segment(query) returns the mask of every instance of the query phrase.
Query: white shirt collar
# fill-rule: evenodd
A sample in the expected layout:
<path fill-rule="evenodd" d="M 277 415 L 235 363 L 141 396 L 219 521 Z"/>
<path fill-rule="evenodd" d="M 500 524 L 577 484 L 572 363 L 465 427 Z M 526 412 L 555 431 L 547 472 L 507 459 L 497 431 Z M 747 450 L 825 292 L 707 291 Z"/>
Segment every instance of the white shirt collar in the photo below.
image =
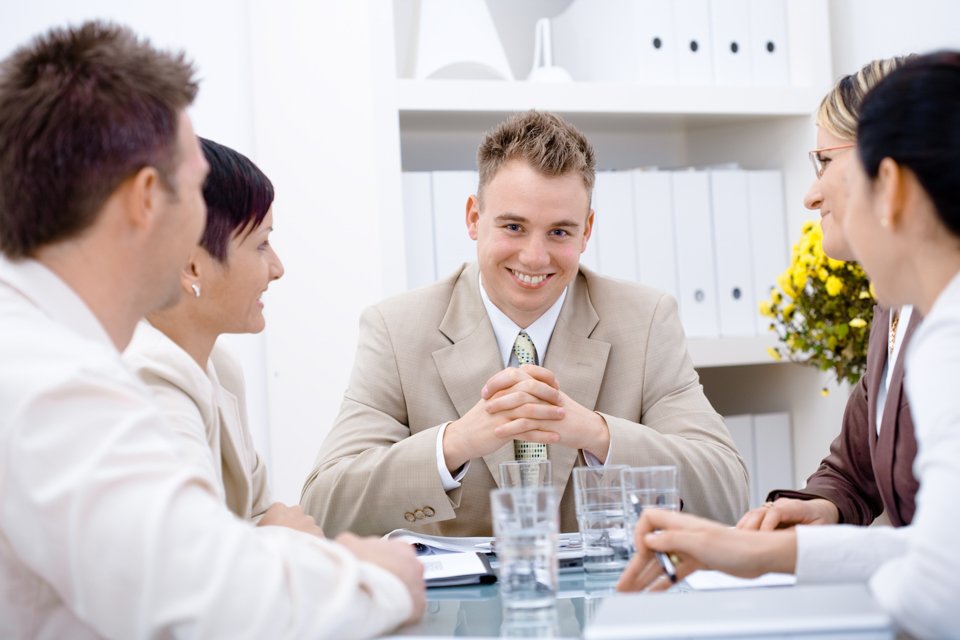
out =
<path fill-rule="evenodd" d="M 541 365 L 545 360 L 548 346 L 567 293 L 566 287 L 554 304 L 530 325 L 525 328 L 518 326 L 491 301 L 485 290 L 482 280 L 482 276 L 478 276 L 480 293 L 485 308 L 492 325 L 505 368 L 510 362 L 514 343 L 519 332 L 524 329 L 533 342 Z"/>
<path fill-rule="evenodd" d="M 79 295 L 52 271 L 38 261 L 30 259 L 12 261 L 0 255 L 0 283 L 4 283 L 22 295 L 57 323 L 70 328 L 86 339 L 105 343 L 116 353 L 116 348 L 101 323 Z"/>

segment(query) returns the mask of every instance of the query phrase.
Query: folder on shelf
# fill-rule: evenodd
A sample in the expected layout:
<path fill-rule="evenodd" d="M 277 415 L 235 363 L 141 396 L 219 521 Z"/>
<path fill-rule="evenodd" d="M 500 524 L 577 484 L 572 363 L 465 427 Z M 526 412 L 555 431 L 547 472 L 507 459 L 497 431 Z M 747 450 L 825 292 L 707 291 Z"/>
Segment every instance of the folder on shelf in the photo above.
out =
<path fill-rule="evenodd" d="M 755 414 L 753 419 L 756 490 L 757 488 L 757 504 L 761 503 L 772 489 L 791 489 L 795 487 L 793 472 L 793 449 L 791 427 L 789 414 L 785 413 Z"/>
<path fill-rule="evenodd" d="M 437 277 L 443 277 L 451 273 L 463 263 L 476 260 L 476 245 L 469 235 L 466 224 L 466 204 L 469 196 L 476 193 L 478 182 L 478 175 L 476 171 L 434 171 L 432 175 L 433 215 L 436 264 Z"/>
<path fill-rule="evenodd" d="M 718 311 L 714 265 L 714 253 L 710 206 L 709 182 L 708 173 L 693 171 L 675 171 L 672 176 L 673 217 L 676 247 L 678 298 L 681 321 L 688 337 L 718 337 Z"/>
<path fill-rule="evenodd" d="M 677 277 L 677 267 L 673 216 L 671 171 L 659 171 L 637 170 L 632 172 L 633 182 L 636 242 L 637 278 L 641 283 L 661 290 L 678 298 Z"/>
<path fill-rule="evenodd" d="M 747 185 L 747 173 L 740 170 L 710 171 L 710 184 L 713 224 L 720 336 L 748 336 L 756 334 L 756 322 L 757 308 L 754 301 L 750 238 Z"/>
<path fill-rule="evenodd" d="M 756 458 L 754 450 L 753 433 L 753 419 L 751 415 L 724 416 L 724 420 L 736 447 L 744 461 L 749 476 L 750 488 L 750 507 L 758 506 L 757 500 L 755 462 Z"/>
<path fill-rule="evenodd" d="M 718 86 L 748 86 L 752 84 L 752 68 L 749 23 L 749 0 L 710 0 L 710 7 L 712 34 L 714 79 Z"/>
<path fill-rule="evenodd" d="M 633 32 L 631 39 L 636 56 L 636 70 L 635 81 L 640 84 L 651 85 L 667 85 L 676 83 L 676 65 L 677 41 L 672 0 L 636 0 L 633 4 L 632 24 Z"/>
<path fill-rule="evenodd" d="M 789 253 L 786 233 L 782 176 L 779 171 L 748 171 L 747 175 L 749 206 L 749 243 L 752 249 L 753 292 L 758 303 L 769 298 L 770 290 L 776 283 L 777 278 L 789 264 Z M 755 306 L 754 317 L 757 335 L 768 335 L 770 319 L 759 314 Z"/>
<path fill-rule="evenodd" d="M 753 70 L 753 81 L 756 86 L 781 87 L 790 85 L 789 52 L 787 37 L 786 10 L 785 0 L 749 0 L 750 40 L 750 54 Z"/>
<path fill-rule="evenodd" d="M 631 30 L 632 22 L 629 18 L 633 13 L 633 0 L 574 0 L 563 12 L 551 19 L 554 64 L 567 70 L 576 82 L 629 82 L 635 77 L 637 63 L 635 57 L 626 54 L 630 49 L 634 35 Z"/>
<path fill-rule="evenodd" d="M 402 178 L 407 288 L 414 288 L 434 282 L 437 278 L 435 263 L 432 191 L 432 174 L 428 172 L 403 172 Z"/>
<path fill-rule="evenodd" d="M 596 247 L 599 272 L 607 276 L 632 281 L 637 280 L 632 173 L 625 171 L 597 171 L 593 195 L 593 207 L 595 214 L 592 236 Z"/>
<path fill-rule="evenodd" d="M 676 79 L 679 84 L 701 86 L 713 85 L 713 59 L 709 0 L 673 0 L 675 29 L 677 38 L 676 59 Z"/>

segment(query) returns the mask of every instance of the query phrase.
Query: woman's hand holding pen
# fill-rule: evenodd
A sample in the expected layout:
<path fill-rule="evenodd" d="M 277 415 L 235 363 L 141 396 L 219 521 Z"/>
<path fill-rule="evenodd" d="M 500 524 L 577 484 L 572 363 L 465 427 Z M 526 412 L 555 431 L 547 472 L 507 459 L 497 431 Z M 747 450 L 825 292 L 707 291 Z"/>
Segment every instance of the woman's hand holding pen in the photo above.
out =
<path fill-rule="evenodd" d="M 694 516 L 661 509 L 646 509 L 635 527 L 637 552 L 618 582 L 617 591 L 663 591 L 673 584 L 655 552 L 662 552 L 673 558 L 677 579 L 682 580 L 695 571 L 701 569 L 714 569 L 738 576 L 751 578 L 770 572 L 793 573 L 796 562 L 796 535 L 794 530 L 767 532 L 744 531 Z"/>

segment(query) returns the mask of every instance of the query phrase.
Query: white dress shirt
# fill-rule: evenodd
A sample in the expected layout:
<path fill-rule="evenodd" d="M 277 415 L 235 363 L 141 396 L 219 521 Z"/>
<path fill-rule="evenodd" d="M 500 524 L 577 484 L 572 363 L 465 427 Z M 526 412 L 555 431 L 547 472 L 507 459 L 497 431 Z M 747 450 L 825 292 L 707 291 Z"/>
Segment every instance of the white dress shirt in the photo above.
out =
<path fill-rule="evenodd" d="M 876 599 L 907 632 L 922 638 L 960 638 L 960 547 L 957 542 L 960 519 L 956 506 L 957 489 L 960 485 L 960 399 L 957 394 L 957 382 L 960 378 L 960 277 L 958 273 L 940 295 L 912 340 L 907 352 L 905 385 L 910 398 L 918 444 L 914 472 L 920 483 L 916 513 L 910 526 L 901 528 L 836 526 L 830 527 L 797 527 L 797 581 L 838 581 L 867 580 Z"/>
<path fill-rule="evenodd" d="M 229 513 L 209 480 L 180 457 L 177 442 L 163 423 L 148 390 L 124 365 L 102 326 L 80 298 L 54 274 L 35 261 L 10 262 L 0 257 L 0 546 L 0 636 L 11 638 L 280 637 L 341 638 L 371 636 L 389 629 L 409 616 L 412 602 L 403 584 L 390 573 L 362 561 L 330 541 L 280 527 L 257 528 Z"/>

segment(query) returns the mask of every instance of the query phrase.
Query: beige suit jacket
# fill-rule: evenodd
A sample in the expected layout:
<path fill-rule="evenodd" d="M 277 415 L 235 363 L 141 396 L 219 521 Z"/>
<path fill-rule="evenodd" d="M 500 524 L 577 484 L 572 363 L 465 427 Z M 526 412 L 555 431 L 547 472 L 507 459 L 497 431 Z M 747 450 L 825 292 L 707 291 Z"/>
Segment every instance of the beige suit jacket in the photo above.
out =
<path fill-rule="evenodd" d="M 181 347 L 144 320 L 138 326 L 133 339 L 123 356 L 124 360 L 151 389 L 168 424 L 177 435 L 184 458 L 216 486 L 227 506 L 234 514 L 243 519 L 259 519 L 272 503 L 266 469 L 254 447 L 247 423 L 244 382 L 241 368 L 225 349 L 215 346 L 205 372 Z"/>
<path fill-rule="evenodd" d="M 460 418 L 478 401 L 483 383 L 503 367 L 496 339 L 479 293 L 478 268 L 474 263 L 431 286 L 394 297 L 366 310 L 361 317 L 359 345 L 353 371 L 340 411 L 304 487 L 301 503 L 330 536 L 344 530 L 377 535 L 402 527 L 443 535 L 492 535 L 488 492 L 497 486 L 499 462 L 513 459 L 513 442 L 471 463 L 460 487 L 445 493 L 437 470 L 436 441 L 439 425 Z M 705 397 L 687 350 L 674 299 L 645 286 L 604 278 L 583 268 L 570 286 L 542 365 L 555 373 L 565 394 L 605 417 L 611 433 L 610 464 L 649 465 L 676 464 L 680 471 L 684 510 L 732 524 L 747 507 L 747 471 L 722 420 Z M 572 467 L 585 464 L 581 451 L 553 445 L 548 447 L 554 485 L 562 491 L 561 530 L 577 531 L 571 475 Z"/>

